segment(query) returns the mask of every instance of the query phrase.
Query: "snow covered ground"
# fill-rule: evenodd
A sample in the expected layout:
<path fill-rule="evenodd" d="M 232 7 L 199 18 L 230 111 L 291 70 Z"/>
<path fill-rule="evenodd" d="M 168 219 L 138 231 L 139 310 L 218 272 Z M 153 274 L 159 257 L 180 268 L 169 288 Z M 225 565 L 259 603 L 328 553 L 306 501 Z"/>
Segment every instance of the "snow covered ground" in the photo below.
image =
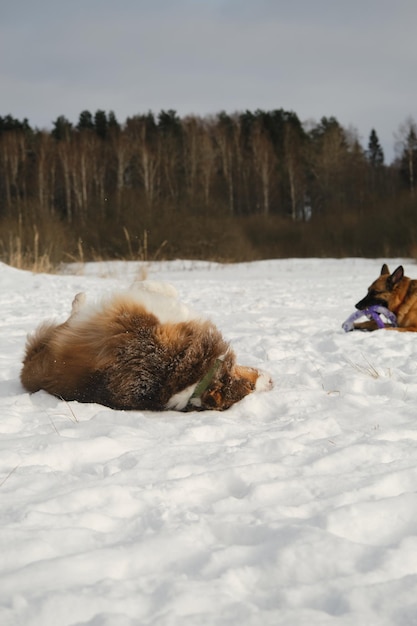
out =
<path fill-rule="evenodd" d="M 211 318 L 232 343 L 240 362 L 270 371 L 276 385 L 271 392 L 251 395 L 225 413 L 122 412 L 95 405 L 62 402 L 42 391 L 31 396 L 20 387 L 19 374 L 26 334 L 45 318 L 65 319 L 75 293 L 82 290 L 95 294 L 129 283 L 142 272 L 138 263 L 87 264 L 78 275 L 33 275 L 0 264 L 1 303 L 0 408 L 0 624 L 4 626 L 327 626 L 408 626 L 417 624 L 417 334 L 382 331 L 344 333 L 340 326 L 380 270 L 382 260 L 302 260 L 294 259 L 225 266 L 205 263 L 174 262 L 149 265 L 148 278 L 172 282 L 185 302 Z M 417 278 L 417 266 L 404 259 L 406 274 Z M 390 261 L 391 270 L 400 262 Z"/>

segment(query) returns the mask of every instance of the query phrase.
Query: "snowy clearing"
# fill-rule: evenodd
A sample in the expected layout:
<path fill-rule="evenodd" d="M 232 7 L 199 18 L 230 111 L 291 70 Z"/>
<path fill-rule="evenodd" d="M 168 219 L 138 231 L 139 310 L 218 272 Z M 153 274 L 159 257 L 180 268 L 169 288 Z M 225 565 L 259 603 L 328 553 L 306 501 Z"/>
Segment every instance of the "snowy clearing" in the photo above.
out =
<path fill-rule="evenodd" d="M 383 260 L 345 260 L 291 259 L 228 266 L 193 262 L 152 263 L 147 269 L 149 279 L 170 281 L 188 305 L 212 319 L 232 344 L 240 363 L 268 370 L 276 387 L 270 392 L 251 395 L 224 413 L 122 412 L 95 405 L 62 402 L 42 391 L 29 396 L 20 385 L 19 376 L 26 334 L 45 318 L 66 319 L 74 294 L 82 290 L 94 295 L 131 283 L 143 270 L 135 263 L 87 264 L 78 274 L 36 275 L 0 265 L 2 302 L 0 372 L 0 555 L 0 623 L 4 626 L 240 626 L 361 626 L 409 626 L 417 623 L 417 334 L 381 331 L 344 333 L 341 325 L 378 274 Z M 417 279 L 417 268 L 411 260 L 403 260 L 406 274 Z M 390 260 L 391 271 L 402 260 Z"/>

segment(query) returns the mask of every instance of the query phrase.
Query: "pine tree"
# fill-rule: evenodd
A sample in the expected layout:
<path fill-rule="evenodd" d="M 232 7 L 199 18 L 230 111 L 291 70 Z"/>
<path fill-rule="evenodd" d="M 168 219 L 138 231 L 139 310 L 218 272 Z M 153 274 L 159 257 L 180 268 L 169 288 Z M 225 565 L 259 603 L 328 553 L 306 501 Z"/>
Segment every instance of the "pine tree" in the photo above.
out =
<path fill-rule="evenodd" d="M 106 112 L 103 110 L 97 110 L 94 116 L 94 127 L 97 134 L 100 138 L 105 139 L 107 135 L 108 127 L 108 122 Z"/>
<path fill-rule="evenodd" d="M 93 117 L 90 111 L 86 110 L 85 110 L 81 112 L 79 116 L 79 120 L 76 128 L 81 131 L 84 130 L 93 130 L 94 128 L 94 122 Z"/>
<path fill-rule="evenodd" d="M 367 157 L 372 167 L 378 167 L 384 165 L 384 155 L 383 150 L 381 146 L 375 129 L 372 129 L 369 138 Z"/>
<path fill-rule="evenodd" d="M 70 136 L 72 129 L 72 124 L 65 116 L 61 115 L 53 123 L 53 129 L 51 135 L 58 141 L 67 140 Z"/>
<path fill-rule="evenodd" d="M 22 122 L 16 118 L 14 118 L 9 114 L 4 117 L 0 117 L 0 134 L 6 131 L 30 131 L 32 130 L 26 117 Z"/>
<path fill-rule="evenodd" d="M 111 130 L 116 131 L 116 132 L 120 131 L 120 125 L 118 121 L 114 112 L 110 111 L 108 115 L 108 129 Z"/>
<path fill-rule="evenodd" d="M 411 194 L 414 195 L 416 181 L 417 163 L 417 130 L 415 125 L 412 125 L 409 130 L 404 148 L 401 165 L 403 174 L 407 180 Z"/>

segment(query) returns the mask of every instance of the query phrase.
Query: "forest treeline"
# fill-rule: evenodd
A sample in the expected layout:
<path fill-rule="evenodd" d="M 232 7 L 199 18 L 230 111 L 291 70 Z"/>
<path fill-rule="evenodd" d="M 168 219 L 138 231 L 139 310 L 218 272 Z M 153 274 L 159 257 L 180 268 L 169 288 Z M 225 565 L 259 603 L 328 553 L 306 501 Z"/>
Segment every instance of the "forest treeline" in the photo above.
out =
<path fill-rule="evenodd" d="M 114 113 L 82 111 L 76 125 L 60 115 L 48 131 L 31 128 L 27 120 L 20 121 L 9 115 L 0 118 L 0 258 L 7 263 L 47 257 L 54 264 L 72 259 L 119 258 L 203 258 L 229 261 L 288 256 L 391 256 L 417 255 L 417 128 L 411 117 L 402 128 L 397 161 L 387 166 L 376 130 L 371 129 L 367 146 L 363 147 L 354 131 L 342 127 L 335 117 L 323 117 L 318 123 L 302 124 L 295 112 L 280 110 L 180 117 L 172 110 L 136 115 L 119 124 Z"/>

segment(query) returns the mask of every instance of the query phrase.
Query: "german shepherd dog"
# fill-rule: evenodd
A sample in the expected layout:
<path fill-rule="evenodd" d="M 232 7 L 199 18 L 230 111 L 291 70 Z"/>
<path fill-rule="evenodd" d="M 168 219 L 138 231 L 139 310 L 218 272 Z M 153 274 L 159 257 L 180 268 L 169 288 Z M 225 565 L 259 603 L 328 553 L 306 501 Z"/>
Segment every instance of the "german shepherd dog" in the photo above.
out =
<path fill-rule="evenodd" d="M 404 275 L 404 270 L 401 265 L 391 274 L 387 265 L 383 264 L 380 276 L 369 286 L 367 295 L 355 305 L 357 309 L 362 310 L 370 306 L 377 305 L 383 306 L 396 315 L 397 319 L 397 327 L 387 326 L 386 329 L 392 330 L 417 332 L 417 280 L 410 279 Z M 379 328 L 374 320 L 370 320 L 365 322 L 354 323 L 354 327 L 358 329 L 372 331 Z"/>

